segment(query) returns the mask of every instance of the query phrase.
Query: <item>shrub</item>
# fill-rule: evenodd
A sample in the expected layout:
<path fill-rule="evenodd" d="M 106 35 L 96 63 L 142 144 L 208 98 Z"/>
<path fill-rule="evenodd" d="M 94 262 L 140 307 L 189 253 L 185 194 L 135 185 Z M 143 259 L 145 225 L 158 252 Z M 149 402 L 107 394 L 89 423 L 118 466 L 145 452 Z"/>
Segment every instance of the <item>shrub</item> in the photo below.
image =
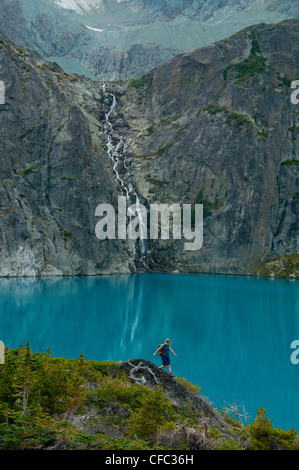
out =
<path fill-rule="evenodd" d="M 190 382 L 185 378 L 183 377 L 179 377 L 178 375 L 177 380 L 177 381 L 183 385 L 185 387 L 192 392 L 196 394 L 199 394 L 201 390 L 201 387 L 197 386 Z"/>
<path fill-rule="evenodd" d="M 251 48 L 249 57 L 238 64 L 232 65 L 227 66 L 223 71 L 223 78 L 226 82 L 229 69 L 235 67 L 238 73 L 236 78 L 240 81 L 241 80 L 247 79 L 257 74 L 263 73 L 267 70 L 266 59 L 262 56 L 259 44 L 257 39 L 257 35 L 256 30 L 252 30 L 250 34 L 251 42 Z"/>
<path fill-rule="evenodd" d="M 99 388 L 96 393 L 98 399 L 101 405 L 106 405 L 104 404 L 111 403 L 127 404 L 133 407 L 140 406 L 140 397 L 143 391 L 143 387 L 138 384 L 133 384 L 125 377 L 114 377 L 106 376 L 101 379 Z"/>
<path fill-rule="evenodd" d="M 290 160 L 286 160 L 281 163 L 281 165 L 290 166 L 298 166 L 299 164 L 299 160 L 293 159 L 288 159 Z"/>
<path fill-rule="evenodd" d="M 132 79 L 129 84 L 130 87 L 134 87 L 134 88 L 138 89 L 144 86 L 146 86 L 145 85 L 147 81 L 147 77 L 148 76 L 144 75 L 143 76 L 137 79 Z"/>
<path fill-rule="evenodd" d="M 155 125 L 154 124 L 150 126 L 147 128 L 148 135 L 152 135 L 154 133 L 155 129 Z"/>
<path fill-rule="evenodd" d="M 257 415 L 254 422 L 248 426 L 248 432 L 251 439 L 251 446 L 256 450 L 299 450 L 299 442 L 297 432 L 292 428 L 291 430 L 287 431 L 277 428 L 273 428 L 272 422 L 270 420 L 266 415 L 265 410 L 262 408 L 257 411 Z"/>
<path fill-rule="evenodd" d="M 163 393 L 161 385 L 160 385 L 153 391 L 151 390 L 142 397 L 141 404 L 141 408 L 133 413 L 130 419 L 128 430 L 130 436 L 132 437 L 136 436 L 139 438 L 146 439 L 155 438 L 159 428 L 167 422 L 166 417 L 171 407 L 171 405 Z"/>
<path fill-rule="evenodd" d="M 259 73 L 263 73 L 265 72 L 267 68 L 265 58 L 261 56 L 257 56 L 253 54 L 250 54 L 250 56 L 242 62 L 236 65 L 237 71 L 238 71 L 237 78 L 242 78 L 242 79 L 251 77 Z"/>
<path fill-rule="evenodd" d="M 153 178 L 148 178 L 147 181 L 152 184 L 155 185 L 162 187 L 164 185 L 169 183 L 166 181 L 160 180 Z"/>
<path fill-rule="evenodd" d="M 245 114 L 237 113 L 233 111 L 232 112 L 230 111 L 226 108 L 217 104 L 209 104 L 208 106 L 204 108 L 209 114 L 215 114 L 223 112 L 224 113 L 228 114 L 228 116 L 226 122 L 227 124 L 231 124 L 233 121 L 239 129 L 244 125 L 247 125 L 253 128 L 253 124 Z"/>
<path fill-rule="evenodd" d="M 227 118 L 226 122 L 227 124 L 231 124 L 233 121 L 239 130 L 243 125 L 247 125 L 248 126 L 253 127 L 253 124 L 245 114 L 235 113 L 237 112 L 231 112 Z"/>
<path fill-rule="evenodd" d="M 223 107 L 216 103 L 217 104 L 212 104 L 212 103 L 203 109 L 205 110 L 210 114 L 215 114 L 221 112 L 229 113 L 229 110 L 227 108 Z"/>
<path fill-rule="evenodd" d="M 222 73 L 223 73 L 223 77 L 224 81 L 228 81 L 227 80 L 228 73 L 231 67 L 231 65 L 228 66 L 224 69 Z"/>

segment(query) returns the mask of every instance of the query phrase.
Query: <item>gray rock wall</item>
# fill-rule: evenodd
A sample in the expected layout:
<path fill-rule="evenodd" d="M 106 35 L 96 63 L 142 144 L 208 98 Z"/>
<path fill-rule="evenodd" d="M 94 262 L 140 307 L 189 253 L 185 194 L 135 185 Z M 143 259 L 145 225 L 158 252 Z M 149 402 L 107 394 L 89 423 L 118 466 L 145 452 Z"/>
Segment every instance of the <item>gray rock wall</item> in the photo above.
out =
<path fill-rule="evenodd" d="M 290 102 L 290 83 L 298 77 L 298 21 L 293 20 L 277 25 L 261 25 L 244 30 L 227 40 L 177 56 L 169 63 L 155 69 L 140 79 L 127 82 L 111 82 L 104 92 L 101 83 L 66 73 L 55 63 L 47 63 L 40 57 L 17 46 L 4 37 L 0 38 L 0 79 L 6 84 L 6 104 L 0 106 L 0 272 L 0 276 L 57 275 L 89 275 L 132 272 L 141 270 L 236 274 L 252 274 L 266 260 L 298 254 L 298 107 Z M 112 161 L 107 152 L 107 135 L 105 131 L 105 114 L 110 110 L 113 95 L 117 103 L 109 117 L 111 124 L 109 131 L 113 144 L 124 143 L 127 151 L 118 155 L 117 168 L 125 183 L 147 208 L 153 203 L 202 203 L 204 207 L 204 244 L 200 251 L 185 251 L 184 240 L 147 240 L 145 253 L 142 259 L 140 245 L 127 240 L 98 240 L 95 235 L 95 208 L 103 202 L 116 206 L 121 190 Z"/>
<path fill-rule="evenodd" d="M 158 201 L 186 203 L 204 202 L 204 246 L 199 252 L 186 252 L 178 241 L 152 243 L 157 261 L 184 272 L 251 273 L 266 259 L 298 253 L 298 139 L 298 107 L 290 102 L 291 81 L 298 78 L 298 21 L 294 20 L 277 25 L 250 27 L 227 40 L 178 56 L 166 66 L 159 67 L 145 77 L 143 82 L 132 82 L 124 97 L 120 97 L 124 120 L 129 128 L 128 135 L 133 164 L 135 185 L 148 204 Z"/>

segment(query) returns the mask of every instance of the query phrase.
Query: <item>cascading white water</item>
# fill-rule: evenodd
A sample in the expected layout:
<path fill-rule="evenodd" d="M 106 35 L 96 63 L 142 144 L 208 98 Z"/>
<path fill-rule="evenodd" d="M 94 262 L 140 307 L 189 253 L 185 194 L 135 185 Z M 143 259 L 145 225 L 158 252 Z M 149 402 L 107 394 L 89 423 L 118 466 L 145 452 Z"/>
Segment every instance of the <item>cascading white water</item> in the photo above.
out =
<path fill-rule="evenodd" d="M 135 209 L 136 213 L 130 213 L 128 214 L 130 221 L 137 214 L 140 222 L 139 227 L 139 240 L 141 256 L 140 257 L 140 261 L 147 270 L 148 267 L 146 260 L 146 256 L 147 252 L 146 248 L 145 239 L 147 234 L 146 227 L 141 209 L 141 204 L 137 193 L 133 188 L 132 183 L 125 181 L 131 171 L 127 163 L 128 158 L 127 151 L 127 147 L 121 136 L 116 143 L 113 137 L 113 126 L 109 119 L 111 114 L 116 109 L 116 98 L 110 91 L 109 94 L 112 98 L 112 104 L 109 110 L 105 115 L 104 133 L 107 137 L 107 153 L 113 164 L 113 170 L 121 191 L 122 195 L 126 196 L 128 208 L 129 207 L 135 204 Z M 137 255 L 137 247 L 135 242 L 133 256 L 136 261 Z M 119 167 L 123 167 L 125 174 L 123 178 L 120 176 Z M 102 86 L 103 94 L 107 93 L 105 82 Z"/>
<path fill-rule="evenodd" d="M 135 192 L 136 200 L 136 211 L 140 221 L 140 225 L 139 230 L 140 234 L 141 252 L 142 255 L 145 255 L 146 251 L 144 240 L 146 237 L 147 230 L 143 219 L 142 213 L 140 208 L 141 204 L 137 194 Z"/>

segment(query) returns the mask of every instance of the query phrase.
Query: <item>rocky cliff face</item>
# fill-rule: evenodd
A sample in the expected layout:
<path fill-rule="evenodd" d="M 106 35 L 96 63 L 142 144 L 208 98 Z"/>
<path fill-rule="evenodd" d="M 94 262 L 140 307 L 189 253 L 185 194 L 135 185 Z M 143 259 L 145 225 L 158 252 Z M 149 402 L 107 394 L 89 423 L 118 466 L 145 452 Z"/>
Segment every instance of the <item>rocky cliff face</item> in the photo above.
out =
<path fill-rule="evenodd" d="M 112 243 L 99 243 L 94 234 L 95 222 L 95 208 L 100 202 L 109 201 L 115 188 L 110 162 L 106 152 L 106 141 L 99 118 L 102 111 L 98 93 L 101 89 L 99 84 L 80 80 L 77 76 L 65 74 L 57 65 L 46 63 L 38 56 L 18 47 L 2 36 L 0 40 L 1 79 L 5 85 L 5 105 L 0 105 L 1 134 L 0 143 L 1 149 L 0 170 L 1 174 L 0 193 L 0 257 L 0 276 L 79 274 L 95 274 L 101 272 L 111 272 L 111 256 L 115 258 L 115 271 L 128 271 L 128 257 L 122 254 L 120 244 L 115 250 Z"/>
<path fill-rule="evenodd" d="M 114 82 L 103 88 L 102 84 L 63 72 L 57 65 L 44 62 L 39 56 L 19 48 L 4 37 L 0 39 L 1 57 L 1 79 L 6 85 L 6 105 L 0 106 L 1 160 L 0 205 L 1 275 L 95 274 L 141 270 L 157 270 L 208 273 L 252 274 L 270 259 L 287 257 L 298 253 L 298 129 L 298 106 L 291 102 L 291 81 L 299 78 L 298 61 L 299 21 L 293 20 L 276 25 L 260 25 L 246 29 L 228 39 L 194 51 L 176 56 L 170 63 L 155 69 L 141 78 L 127 82 Z M 118 196 L 125 188 L 129 189 L 132 202 L 139 200 L 147 207 L 156 202 L 175 203 L 202 203 L 204 207 L 204 238 L 202 250 L 186 252 L 183 240 L 147 240 L 145 246 L 126 240 L 98 240 L 95 236 L 95 209 L 102 201 L 116 205 Z"/>
<path fill-rule="evenodd" d="M 151 203 L 155 200 L 174 202 L 202 202 L 205 208 L 204 245 L 200 252 L 188 252 L 181 249 L 176 241 L 172 245 L 161 243 L 156 256 L 173 267 L 182 271 L 248 273 L 255 271 L 263 260 L 298 253 L 298 141 L 296 137 L 298 130 L 298 107 L 290 102 L 291 81 L 298 78 L 298 21 L 288 21 L 283 24 L 248 28 L 225 41 L 178 56 L 169 64 L 154 70 L 140 81 L 132 82 L 120 99 L 124 122 L 128 125 L 127 137 L 130 142 L 135 185 L 147 202 Z"/>

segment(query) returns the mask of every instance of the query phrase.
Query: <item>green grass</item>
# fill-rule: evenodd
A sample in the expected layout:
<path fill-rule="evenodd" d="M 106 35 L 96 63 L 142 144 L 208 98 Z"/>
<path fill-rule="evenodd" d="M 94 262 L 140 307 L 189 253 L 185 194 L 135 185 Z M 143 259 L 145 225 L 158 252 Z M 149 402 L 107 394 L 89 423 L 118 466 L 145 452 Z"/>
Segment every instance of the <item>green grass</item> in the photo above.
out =
<path fill-rule="evenodd" d="M 154 124 L 150 126 L 147 128 L 148 135 L 152 135 L 154 133 L 155 129 L 155 125 Z"/>
<path fill-rule="evenodd" d="M 298 166 L 299 164 L 299 160 L 293 159 L 288 159 L 290 160 L 286 160 L 281 163 L 281 165 L 290 166 Z"/>
<path fill-rule="evenodd" d="M 64 176 L 60 178 L 62 179 L 60 180 L 71 181 L 75 181 L 75 179 L 71 177 Z"/>
<path fill-rule="evenodd" d="M 228 114 L 226 121 L 227 125 L 231 125 L 233 122 L 237 127 L 240 130 L 243 125 L 248 125 L 246 126 L 254 127 L 253 124 L 247 116 L 247 115 L 239 113 L 229 111 L 228 109 L 218 104 L 209 104 L 208 106 L 204 108 L 208 113 L 213 115 L 214 114 L 220 113 L 222 112 Z"/>
<path fill-rule="evenodd" d="M 223 77 L 224 81 L 227 81 L 228 72 L 232 66 L 230 65 L 228 66 L 224 69 L 222 73 L 223 73 Z"/>
<path fill-rule="evenodd" d="M 145 86 L 146 83 L 148 79 L 146 75 L 143 75 L 143 76 L 137 79 L 133 79 L 129 82 L 129 86 L 138 89 L 144 86 Z"/>
<path fill-rule="evenodd" d="M 156 155 L 161 156 L 162 156 L 167 149 L 172 145 L 172 142 L 168 142 L 166 145 L 159 149 L 156 153 Z"/>
<path fill-rule="evenodd" d="M 147 181 L 152 184 L 158 186 L 162 187 L 164 185 L 170 183 L 167 181 L 160 180 L 153 178 L 148 178 Z"/>
<path fill-rule="evenodd" d="M 246 125 L 252 127 L 253 127 L 253 124 L 252 123 L 246 115 L 234 112 L 231 112 L 228 117 L 226 121 L 227 125 L 228 124 L 234 123 L 237 127 L 239 129 L 244 125 Z"/>
<path fill-rule="evenodd" d="M 14 173 L 19 176 L 25 176 L 30 174 L 37 169 L 35 168 L 37 167 L 31 167 L 27 168 L 27 169 L 20 172 L 16 172 L 14 169 Z"/>
<path fill-rule="evenodd" d="M 273 275 L 279 277 L 288 277 L 295 274 L 298 278 L 299 272 L 299 254 L 294 253 L 294 254 L 264 260 L 255 270 L 255 274 L 258 274 L 262 276 L 266 276 Z"/>
<path fill-rule="evenodd" d="M 238 64 L 236 64 L 236 68 L 238 72 L 237 77 L 237 79 L 244 79 L 249 78 L 257 74 L 259 74 L 264 73 L 267 69 L 265 58 L 261 56 L 257 56 L 252 54 L 249 57 L 242 62 Z"/>
<path fill-rule="evenodd" d="M 49 70 L 53 72 L 56 72 L 56 69 L 48 63 L 44 63 L 40 65 L 38 65 L 38 69 L 39 68 L 43 70 Z"/>
<path fill-rule="evenodd" d="M 251 38 L 251 48 L 249 57 L 244 60 L 238 64 L 231 64 L 224 69 L 222 73 L 224 81 L 227 81 L 228 72 L 231 68 L 235 68 L 237 70 L 237 74 L 236 79 L 240 81 L 240 80 L 244 80 L 254 76 L 258 74 L 263 74 L 267 69 L 266 59 L 262 56 L 259 44 L 257 38 L 256 30 L 252 30 L 249 37 Z"/>
<path fill-rule="evenodd" d="M 71 237 L 70 238 L 72 237 L 72 232 L 66 231 L 64 231 L 64 235 L 67 237 Z"/>
<path fill-rule="evenodd" d="M 221 112 L 229 113 L 229 110 L 226 108 L 216 103 L 217 104 L 210 104 L 203 109 L 208 112 L 210 114 L 215 114 Z"/>
<path fill-rule="evenodd" d="M 278 87 L 285 87 L 289 89 L 291 85 L 292 81 L 292 80 L 285 76 L 280 74 L 278 71 L 277 73 Z"/>

